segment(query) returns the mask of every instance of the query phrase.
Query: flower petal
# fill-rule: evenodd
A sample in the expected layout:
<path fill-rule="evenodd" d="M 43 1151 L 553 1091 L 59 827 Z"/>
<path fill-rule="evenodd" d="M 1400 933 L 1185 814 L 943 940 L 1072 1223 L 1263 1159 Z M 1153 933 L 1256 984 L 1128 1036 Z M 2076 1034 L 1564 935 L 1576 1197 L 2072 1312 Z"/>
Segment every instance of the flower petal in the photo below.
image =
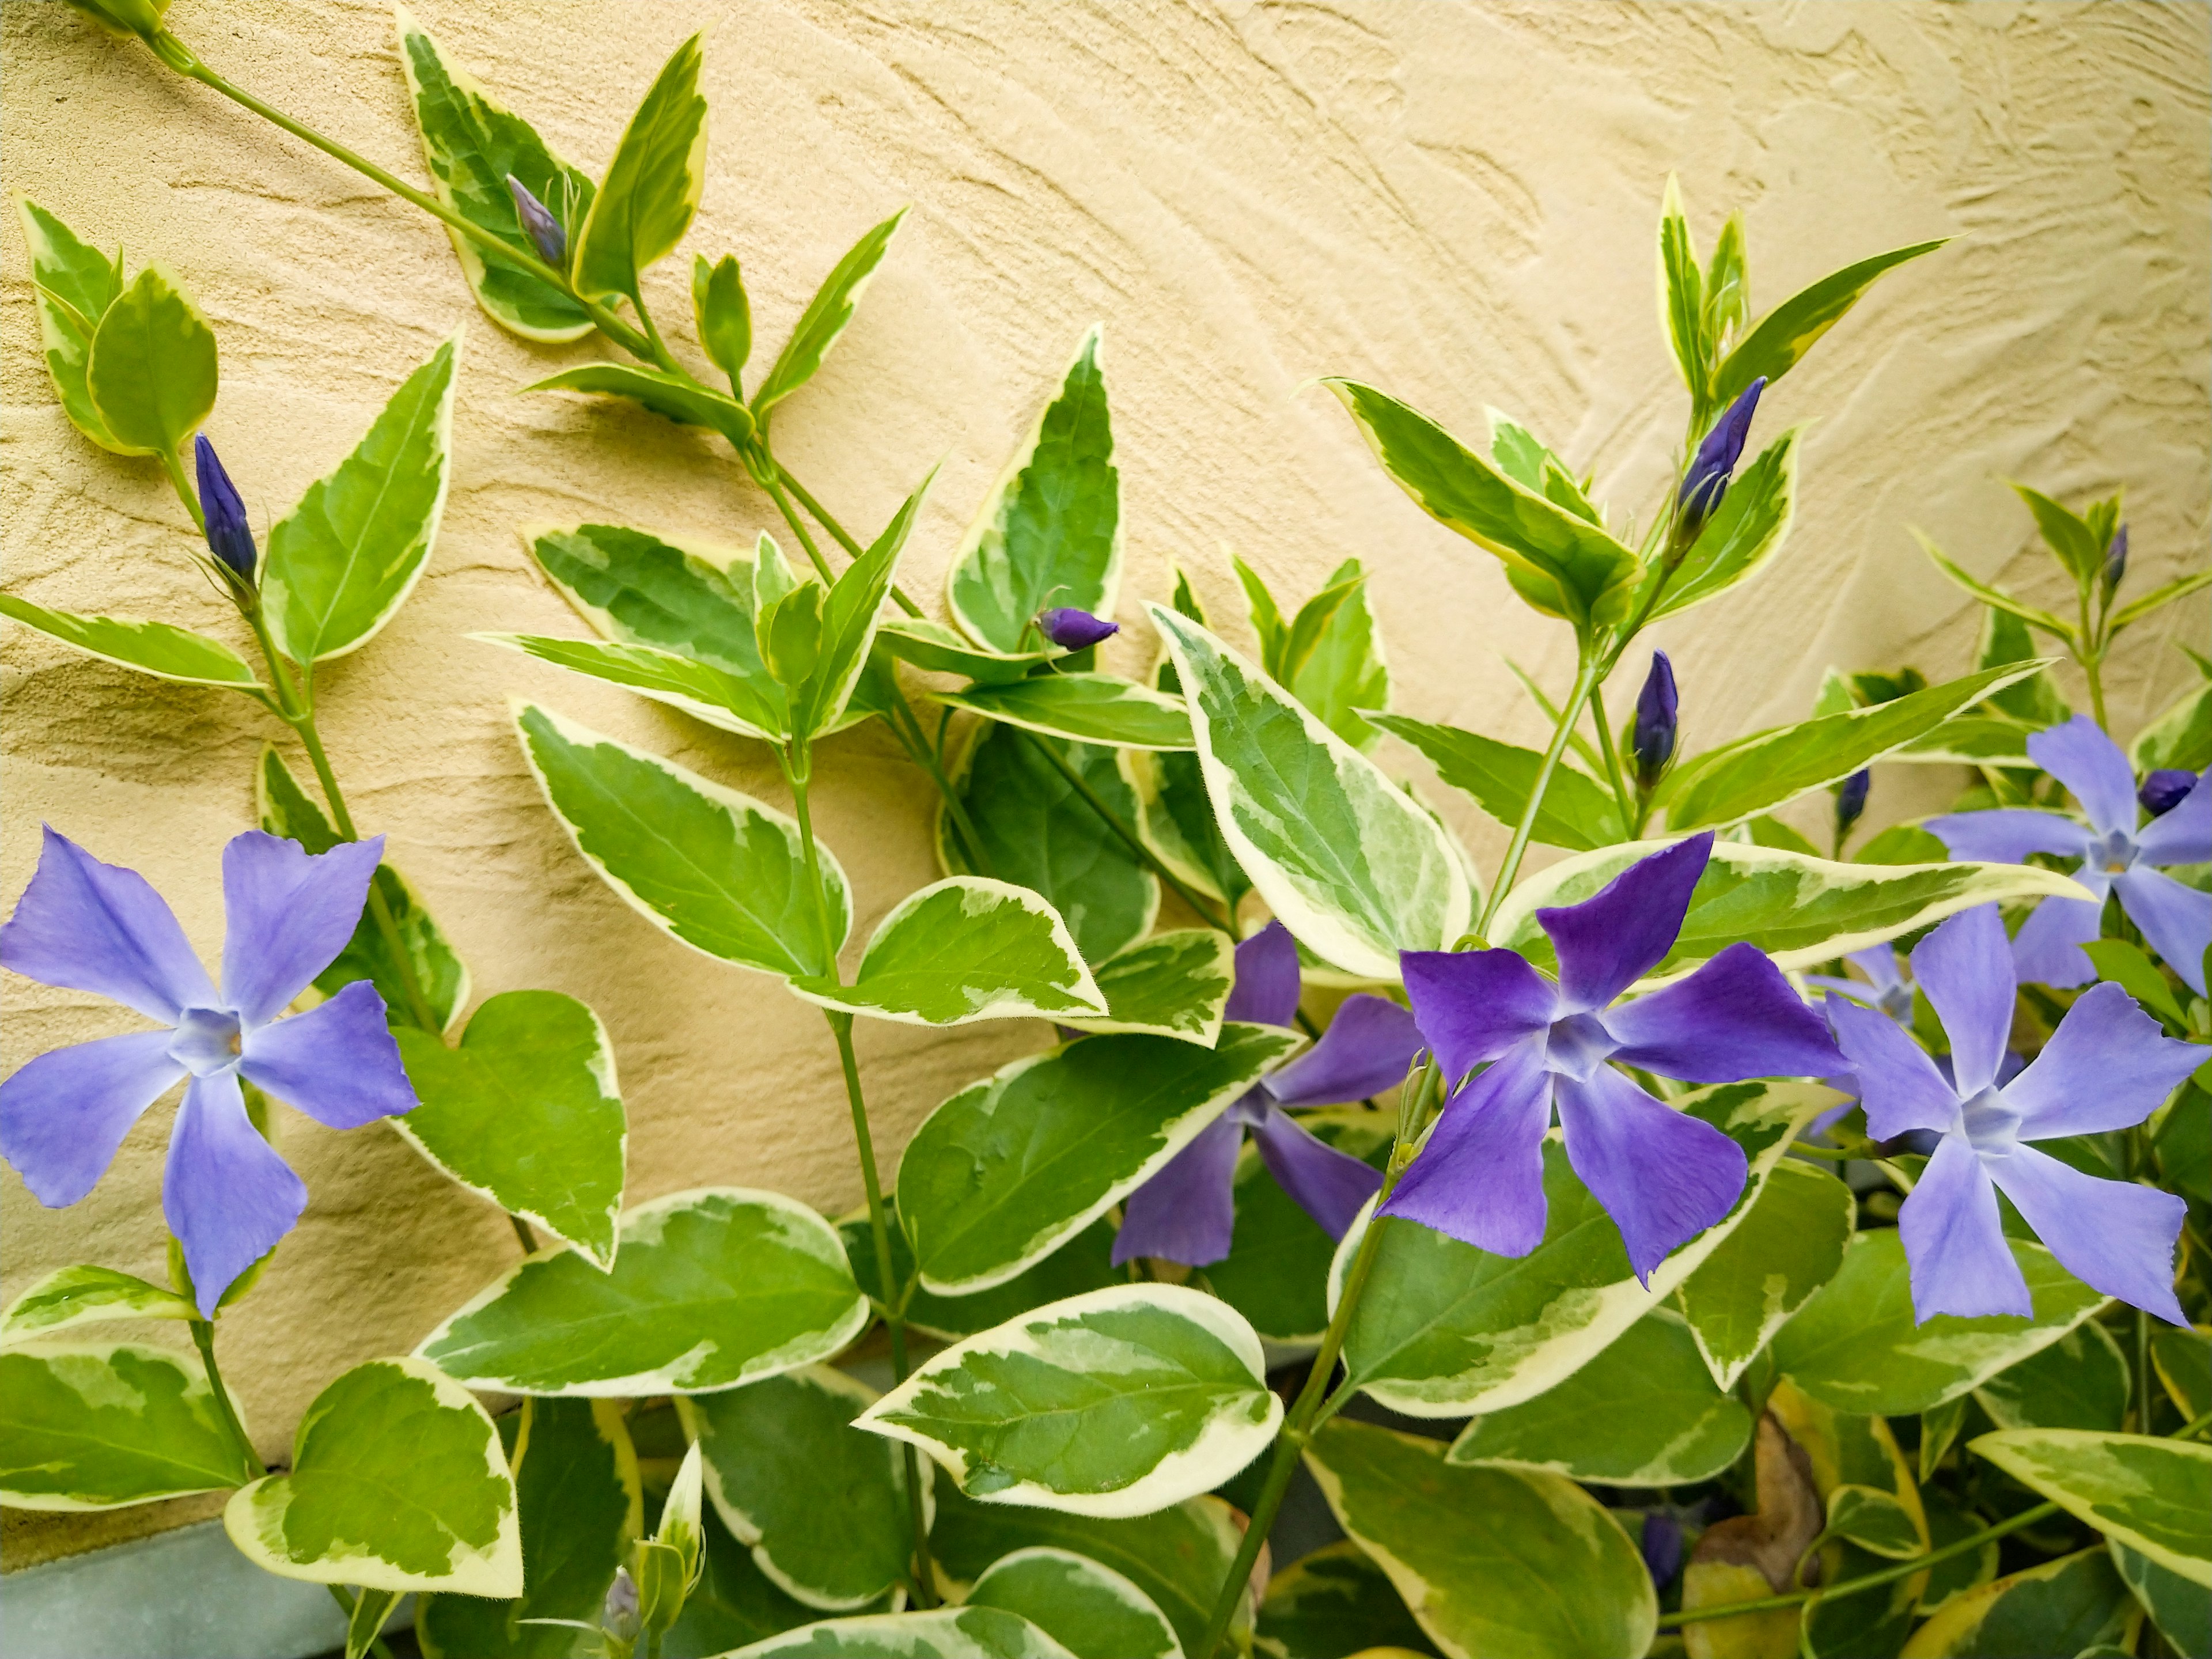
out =
<path fill-rule="evenodd" d="M 2133 1182 L 2095 1178 L 2030 1146 L 2018 1146 L 2002 1158 L 1986 1161 L 1988 1173 L 2063 1266 L 2090 1286 L 2180 1326 L 2188 1322 L 2172 1289 L 2174 1250 L 2187 1205 L 2179 1196 Z"/>
<path fill-rule="evenodd" d="M 1243 1125 L 1224 1115 L 1208 1125 L 1155 1175 L 1125 1200 L 1123 1219 L 1110 1258 L 1117 1267 L 1142 1255 L 1201 1267 L 1222 1260 L 1230 1253 L 1234 1225 L 1233 1177 L 1243 1137 Z"/>
<path fill-rule="evenodd" d="M 1741 942 L 1727 947 L 1684 980 L 1606 1011 L 1602 1022 L 1621 1046 L 1613 1060 L 1672 1078 L 1700 1083 L 1736 1082 L 1752 1078 L 1822 1076 L 1838 1070 L 1842 1060 L 1824 1020 L 1793 991 L 1780 970 L 1755 946 Z"/>
<path fill-rule="evenodd" d="M 373 872 L 380 860 L 384 837 L 340 843 L 320 855 L 309 855 L 300 844 L 258 831 L 246 831 L 227 843 L 223 855 L 227 923 L 223 962 L 223 997 L 248 1028 L 272 1019 L 336 957 L 350 939 L 359 921 Z"/>
<path fill-rule="evenodd" d="M 2140 862 L 2154 865 L 2212 862 L 2212 769 L 2201 775 L 2181 801 L 2143 827 L 2136 837 Z"/>
<path fill-rule="evenodd" d="M 1297 949 L 1292 936 L 1279 921 L 1271 921 L 1264 929 L 1235 945 L 1235 980 L 1224 1012 L 1224 1020 L 1287 1027 L 1294 1024 L 1301 992 Z"/>
<path fill-rule="evenodd" d="M 304 1184 L 254 1127 L 248 1117 L 235 1072 L 225 1071 L 191 1079 L 173 1132 L 164 1176 L 163 1201 L 167 1224 L 180 1243 L 202 1316 L 210 1317 L 221 1296 L 238 1276 L 276 1244 L 295 1224 L 307 1199 Z"/>
<path fill-rule="evenodd" d="M 312 1010 L 246 1032 L 238 1070 L 248 1081 L 333 1129 L 352 1128 L 381 1117 L 404 1114 L 418 1103 L 387 1024 L 384 1000 L 367 981 L 355 981 Z"/>
<path fill-rule="evenodd" d="M 1747 1176 L 1747 1158 L 1741 1146 L 1711 1125 L 1665 1105 L 1608 1066 L 1600 1066 L 1586 1082 L 1559 1075 L 1554 1082 L 1569 1162 L 1618 1225 L 1632 1267 L 1642 1284 L 1675 1248 L 1725 1218 L 1741 1194 Z"/>
<path fill-rule="evenodd" d="M 2068 1010 L 2039 1056 L 2003 1090 L 2004 1102 L 2022 1115 L 2017 1133 L 2022 1139 L 2040 1139 L 2124 1129 L 2143 1121 L 2208 1054 L 2204 1047 L 2166 1039 L 2158 1024 L 2118 984 L 2101 983 L 2090 988 Z"/>
<path fill-rule="evenodd" d="M 1950 1042 L 1955 1087 L 1960 1099 L 1970 1099 L 1993 1083 L 2009 1036 L 2016 993 L 2015 970 L 2010 946 L 1996 905 L 1986 904 L 1961 912 L 1943 921 L 1915 948 L 1911 960 L 1916 982 L 1933 1004 Z"/>
<path fill-rule="evenodd" d="M 2206 994 L 2204 952 L 2212 944 L 2212 894 L 2189 887 L 2161 872 L 2139 866 L 2112 878 L 2123 908 L 2158 954 L 2199 996 Z"/>
<path fill-rule="evenodd" d="M 1827 1018 L 1853 1073 L 1867 1113 L 1869 1134 L 1883 1141 L 1916 1129 L 1948 1130 L 1956 1119 L 1960 1096 L 1930 1058 L 1908 1034 L 1884 1014 L 1832 996 L 1826 1004 Z"/>
<path fill-rule="evenodd" d="M 2139 813 L 2133 771 L 2125 756 L 2092 718 L 2079 714 L 2068 721 L 2031 735 L 2027 741 L 2027 756 L 2042 769 L 2062 782 L 2075 798 L 2100 836 L 2117 830 L 2133 833 Z"/>
<path fill-rule="evenodd" d="M 1284 1105 L 1312 1106 L 1356 1101 L 1382 1093 L 1402 1083 L 1415 1056 L 1425 1045 L 1413 1014 L 1385 997 L 1360 994 L 1347 997 L 1318 1042 L 1287 1066 L 1262 1080 L 1267 1093 Z"/>
<path fill-rule="evenodd" d="M 2027 917 L 2011 943 L 2016 980 L 2060 988 L 2087 983 L 2096 977 L 2094 967 L 2080 946 L 2100 936 L 2103 906 L 2101 901 L 2107 878 L 2084 871 L 2075 878 L 2100 895 L 2100 902 L 2045 897 Z"/>
<path fill-rule="evenodd" d="M 1962 1136 L 1944 1135 L 1901 1209 L 1898 1225 L 1909 1264 L 1916 1323 L 1943 1313 L 1966 1317 L 2005 1314 L 2033 1316 L 2032 1300 L 2020 1266 L 2005 1243 L 1995 1191 L 1979 1158 Z"/>
<path fill-rule="evenodd" d="M 1849 953 L 1845 959 L 1864 971 L 1876 992 L 1887 992 L 1902 986 L 1904 982 L 1893 944 L 1885 941 L 1863 950 Z"/>
<path fill-rule="evenodd" d="M 1663 958 L 1679 934 L 1693 890 L 1706 867 L 1714 836 L 1708 830 L 1631 865 L 1595 896 L 1571 907 L 1539 908 L 1536 917 L 1555 947 L 1559 968 L 1560 1009 L 1563 1013 L 1602 1009 Z"/>
<path fill-rule="evenodd" d="M 1267 1112 L 1253 1132 L 1260 1155 L 1277 1182 L 1332 1238 L 1341 1239 L 1366 1201 L 1382 1186 L 1382 1174 L 1361 1160 L 1322 1142 L 1289 1114 L 1278 1109 Z"/>
<path fill-rule="evenodd" d="M 145 1110 L 186 1072 L 167 1052 L 174 1032 L 164 1030 L 112 1036 L 56 1049 L 36 1057 L 0 1083 L 0 1152 L 41 1204 L 52 1208 L 72 1205 L 88 1193 L 111 1164 L 121 1140 Z"/>
<path fill-rule="evenodd" d="M 2029 808 L 1999 808 L 1940 816 L 1925 820 L 1922 827 L 1942 841 L 1952 859 L 2019 864 L 2035 853 L 2075 858 L 2083 857 L 2093 837 L 2089 830 L 2076 820 L 2059 813 Z"/>
<path fill-rule="evenodd" d="M 1448 1081 L 1456 1081 L 1479 1063 L 1498 1060 L 1518 1042 L 1548 1025 L 1558 1010 L 1558 990 L 1519 954 L 1504 949 L 1462 952 L 1405 952 L 1401 955 L 1401 972 L 1419 1032 L 1431 1047 Z"/>
<path fill-rule="evenodd" d="M 0 965 L 46 985 L 98 993 L 147 1016 L 173 1024 L 184 1007 L 213 1004 L 216 992 L 170 908 L 144 878 L 130 869 L 101 863 L 66 837 L 46 826 L 39 864 L 10 920 L 0 930 Z"/>
<path fill-rule="evenodd" d="M 1550 1119 L 1553 1078 L 1543 1070 L 1541 1044 L 1529 1042 L 1513 1048 L 1447 1102 L 1426 1142 L 1378 1213 L 1405 1218 L 1481 1249 L 1507 1256 L 1525 1256 L 1542 1242 L 1548 1210 L 1543 1184 L 1542 1145 Z"/>

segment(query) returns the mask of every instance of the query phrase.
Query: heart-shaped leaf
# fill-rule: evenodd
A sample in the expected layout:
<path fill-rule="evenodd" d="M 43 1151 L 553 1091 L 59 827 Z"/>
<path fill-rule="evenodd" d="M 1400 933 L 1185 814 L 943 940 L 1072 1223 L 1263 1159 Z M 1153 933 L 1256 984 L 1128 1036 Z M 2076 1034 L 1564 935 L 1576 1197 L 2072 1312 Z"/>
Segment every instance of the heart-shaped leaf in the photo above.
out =
<path fill-rule="evenodd" d="M 1000 1558 L 975 1583 L 963 1605 L 994 1607 L 1020 1614 L 1061 1644 L 1079 1659 L 1181 1659 L 1182 1650 L 1171 1624 L 1147 1595 L 1123 1575 L 1071 1551 L 1034 1546 Z"/>
<path fill-rule="evenodd" d="M 146 267 L 109 305 L 93 333 L 87 362 L 87 386 L 92 409 L 120 453 L 173 455 L 206 418 L 216 401 L 219 375 L 216 335 L 198 307 L 161 266 Z"/>

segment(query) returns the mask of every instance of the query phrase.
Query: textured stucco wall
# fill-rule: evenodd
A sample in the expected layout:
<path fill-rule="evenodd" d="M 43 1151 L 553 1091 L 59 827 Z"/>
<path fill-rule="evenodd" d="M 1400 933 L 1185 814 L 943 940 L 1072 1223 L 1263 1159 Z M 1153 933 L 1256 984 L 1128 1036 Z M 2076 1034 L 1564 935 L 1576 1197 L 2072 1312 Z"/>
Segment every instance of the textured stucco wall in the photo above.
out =
<path fill-rule="evenodd" d="M 690 248 L 742 256 L 768 350 L 849 240 L 901 202 L 916 210 L 831 365 L 777 422 L 788 463 L 853 524 L 873 526 L 939 456 L 944 477 L 913 543 L 908 585 L 930 595 L 961 527 L 1085 325 L 1104 318 L 1130 551 L 1124 621 L 1185 561 L 1218 617 L 1238 616 L 1222 543 L 1300 595 L 1347 553 L 1367 559 L 1403 708 L 1532 741 L 1540 727 L 1499 658 L 1563 683 L 1571 641 L 1514 604 L 1493 562 L 1421 517 L 1383 477 L 1311 375 L 1345 371 L 1376 381 L 1468 433 L 1491 402 L 1522 413 L 1618 502 L 1647 515 L 1680 426 L 1680 392 L 1654 323 L 1652 228 L 1661 181 L 1678 168 L 1702 245 L 1731 205 L 1747 212 L 1757 307 L 1855 257 L 1936 234 L 1960 243 L 1894 276 L 1770 398 L 1761 429 L 1815 417 L 1787 564 L 1657 634 L 1678 662 L 1693 744 L 1802 715 L 1824 664 L 1966 668 L 1975 618 L 1905 538 L 1917 521 L 1974 569 L 2055 604 L 2058 588 L 2002 479 L 2021 476 L 2065 497 L 2127 485 L 2141 590 L 2207 556 L 2208 9 L 2197 4 L 1123 3 L 1123 0 L 739 0 L 415 2 L 417 16 L 574 159 L 601 167 L 635 99 L 676 41 L 707 25 L 712 183 L 684 258 L 660 267 L 650 298 L 675 329 Z M 742 541 L 775 516 L 723 449 L 633 410 L 512 392 L 560 356 L 505 338 L 473 309 L 442 233 L 409 207 L 48 3 L 6 0 L 5 178 L 100 242 L 175 266 L 221 332 L 223 393 L 210 428 L 264 525 L 343 453 L 406 369 L 459 323 L 468 325 L 450 507 L 429 574 L 392 629 L 326 678 L 326 736 L 360 819 L 380 830 L 472 964 L 477 994 L 544 985 L 588 999 L 611 1028 L 630 1114 L 633 1199 L 712 1180 L 784 1188 L 835 1212 L 859 1194 L 832 1049 L 813 1012 L 665 940 L 625 910 L 574 858 L 523 773 L 501 700 L 519 690 L 771 799 L 782 791 L 763 752 L 637 701 L 464 640 L 468 630 L 575 626 L 525 564 L 517 523 L 596 515 Z M 240 699 L 151 684 L 9 630 L 0 893 L 27 880 L 42 818 L 155 880 L 210 955 L 221 932 L 216 849 L 249 819 L 251 763 L 270 726 Z M 286 1112 L 281 1137 L 313 1199 L 262 1289 L 224 1325 L 234 1376 L 265 1451 L 278 1455 L 313 1391 L 353 1360 L 406 1347 L 512 1257 L 507 1227 L 383 1130 L 334 1135 Z M 182 514 L 153 466 L 100 454 L 64 424 L 44 382 L 22 248 L 0 232 L 7 586 L 46 603 L 237 627 L 185 562 Z M 421 169 L 386 9 L 374 0 L 176 0 L 173 23 L 216 67 L 411 178 Z M 165 1104 L 143 1122 L 94 1196 L 57 1214 L 3 1176 L 8 1294 L 52 1266 L 86 1258 L 159 1275 Z M 825 757 L 818 821 L 858 884 L 860 930 L 930 877 L 925 791 L 884 736 L 858 733 Z M 1042 1039 L 1020 1025 L 933 1034 L 863 1024 L 862 1053 L 888 1150 L 945 1094 Z M 2115 723 L 2129 731 L 2187 680 L 2169 637 L 2204 640 L 2202 602 L 2144 629 L 2114 673 Z M 3 1059 L 131 1027 L 112 1006 L 9 980 Z M 1458 800 L 1453 814 L 1486 863 L 1504 836 Z M 1895 768 L 1881 778 L 1878 817 L 1925 800 Z M 1134 628 L 1109 658 L 1133 668 L 1152 646 Z"/>

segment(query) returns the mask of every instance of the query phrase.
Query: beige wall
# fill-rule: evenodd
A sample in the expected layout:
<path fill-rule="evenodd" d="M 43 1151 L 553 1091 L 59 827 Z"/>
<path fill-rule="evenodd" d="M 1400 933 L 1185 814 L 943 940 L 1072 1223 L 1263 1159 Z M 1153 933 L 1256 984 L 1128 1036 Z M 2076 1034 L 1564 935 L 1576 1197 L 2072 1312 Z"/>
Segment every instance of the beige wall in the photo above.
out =
<path fill-rule="evenodd" d="M 873 526 L 933 460 L 947 463 L 910 555 L 909 586 L 929 595 L 961 527 L 1085 325 L 1105 319 L 1129 548 L 1124 623 L 1184 560 L 1218 617 L 1236 613 L 1222 542 L 1300 594 L 1348 553 L 1368 560 L 1403 709 L 1531 741 L 1540 728 L 1499 658 L 1559 683 L 1571 665 L 1565 630 L 1516 606 L 1493 563 L 1421 516 L 1382 477 L 1315 374 L 1368 377 L 1468 433 L 1492 403 L 1528 417 L 1616 503 L 1647 517 L 1681 422 L 1681 394 L 1654 323 L 1651 234 L 1661 182 L 1677 168 L 1703 244 L 1731 205 L 1746 211 L 1757 307 L 1852 258 L 1917 238 L 1961 239 L 1885 285 L 1768 399 L 1760 428 L 1815 419 L 1787 562 L 1757 585 L 1656 630 L 1678 662 L 1693 744 L 1802 714 L 1823 665 L 1965 669 L 1975 619 L 1905 536 L 1917 521 L 1977 572 L 2059 602 L 2007 476 L 2072 497 L 2127 485 L 2140 589 L 2207 556 L 2208 15 L 2199 4 L 1152 3 L 951 0 L 415 3 L 417 16 L 570 155 L 596 171 L 664 55 L 707 25 L 712 181 L 687 249 L 742 255 L 768 349 L 852 237 L 902 202 L 916 210 L 830 368 L 778 417 L 788 464 L 854 524 Z M 637 412 L 512 391 L 561 356 L 503 337 L 471 305 L 444 236 L 418 213 L 51 4 L 6 0 L 5 177 L 98 241 L 173 264 L 221 333 L 224 386 L 210 429 L 263 526 L 343 453 L 407 368 L 466 323 L 452 500 L 430 572 L 394 626 L 326 680 L 327 738 L 359 817 L 422 889 L 474 969 L 477 994 L 544 985 L 588 999 L 612 1030 L 630 1114 L 633 1198 L 711 1181 L 780 1187 L 834 1212 L 859 1191 L 832 1050 L 813 1012 L 665 940 L 620 906 L 574 857 L 524 775 L 501 701 L 518 690 L 773 800 L 781 793 L 763 750 L 462 637 L 471 629 L 574 628 L 524 561 L 517 523 L 595 515 L 740 540 L 775 519 L 724 449 Z M 21 890 L 42 818 L 155 880 L 210 954 L 219 944 L 216 849 L 250 819 L 252 759 L 270 726 L 241 700 L 149 683 L 10 629 L 0 892 Z M 313 1200 L 263 1287 L 223 1328 L 250 1420 L 273 1455 L 315 1389 L 354 1359 L 404 1348 L 512 1257 L 506 1225 L 382 1130 L 333 1135 L 287 1112 L 282 1137 Z M 21 241 L 3 232 L 6 586 L 43 602 L 236 627 L 186 564 L 182 514 L 153 466 L 101 455 L 64 424 L 44 382 Z M 409 177 L 421 170 L 386 10 L 374 0 L 175 0 L 173 24 L 215 66 Z M 7 1291 L 79 1258 L 159 1274 L 164 1105 L 130 1137 L 109 1179 L 73 1211 L 46 1212 L 3 1176 Z M 931 875 L 925 788 L 878 733 L 832 745 L 820 826 L 858 882 L 862 927 Z M 888 1148 L 942 1096 L 1042 1039 L 1024 1025 L 929 1033 L 874 1025 L 861 1049 Z M 2203 602 L 2144 629 L 2114 673 L 2115 724 L 2130 732 L 2189 678 L 2168 638 L 2205 639 Z M 9 981 L 4 1062 L 132 1024 L 107 1004 Z M 1895 769 L 1878 781 L 1878 817 L 1927 802 Z M 1453 816 L 1487 865 L 1504 837 L 1457 799 Z M 649 292 L 672 332 L 686 307 L 675 260 Z M 1110 660 L 1133 668 L 1152 647 L 1135 627 Z"/>

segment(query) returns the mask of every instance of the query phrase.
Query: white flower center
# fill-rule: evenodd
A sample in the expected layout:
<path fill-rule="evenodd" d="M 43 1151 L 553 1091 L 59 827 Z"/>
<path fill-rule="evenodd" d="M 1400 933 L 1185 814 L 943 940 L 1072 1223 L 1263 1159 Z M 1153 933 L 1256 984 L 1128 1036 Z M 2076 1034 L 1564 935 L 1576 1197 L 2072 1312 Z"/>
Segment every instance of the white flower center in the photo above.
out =
<path fill-rule="evenodd" d="M 2116 830 L 2105 836 L 2093 840 L 2089 845 L 2087 862 L 2089 866 L 2113 874 L 2125 872 L 2131 866 L 2138 854 L 2133 836 L 2125 830 Z"/>
<path fill-rule="evenodd" d="M 2008 1103 L 1996 1087 L 1990 1085 L 1960 1104 L 1957 1133 L 1962 1133 L 1978 1155 L 2002 1158 L 2009 1154 L 2016 1144 L 2021 1114 Z"/>
<path fill-rule="evenodd" d="M 241 1029 L 236 1013 L 226 1009 L 193 1008 L 185 1011 L 176 1027 L 176 1035 L 168 1050 L 169 1055 L 197 1078 L 217 1073 L 237 1062 L 242 1048 Z"/>
<path fill-rule="evenodd" d="M 1601 1064 L 1620 1046 L 1595 1013 L 1577 1013 L 1553 1022 L 1547 1033 L 1546 1069 L 1581 1081 L 1588 1081 Z"/>

